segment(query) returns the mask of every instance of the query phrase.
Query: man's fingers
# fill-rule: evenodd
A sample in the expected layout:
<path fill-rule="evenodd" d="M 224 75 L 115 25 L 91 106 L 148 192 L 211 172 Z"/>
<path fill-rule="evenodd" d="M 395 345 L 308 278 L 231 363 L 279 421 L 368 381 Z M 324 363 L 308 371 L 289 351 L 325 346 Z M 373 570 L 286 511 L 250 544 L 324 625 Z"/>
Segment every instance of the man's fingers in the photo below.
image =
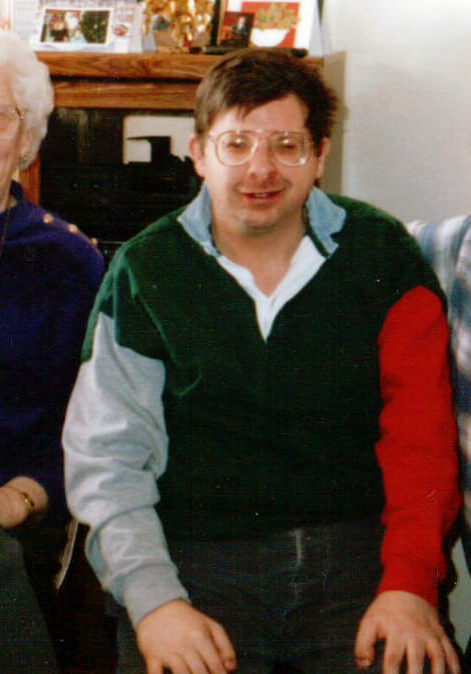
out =
<path fill-rule="evenodd" d="M 168 658 L 168 667 L 173 674 L 193 674 L 186 661 L 178 654 L 174 654 Z M 203 674 L 207 674 L 207 673 L 203 668 Z M 198 671 L 194 674 L 201 674 Z"/>
<path fill-rule="evenodd" d="M 236 654 L 229 638 L 226 632 L 222 626 L 212 621 L 210 626 L 212 637 L 225 668 L 228 671 L 233 671 L 236 667 Z"/>
<path fill-rule="evenodd" d="M 372 655 L 372 647 L 375 640 L 384 640 L 384 646 L 382 674 L 399 674 L 401 663 L 405 664 L 407 674 L 422 674 L 425 661 L 429 663 L 431 674 L 445 674 L 447 664 L 450 674 L 460 674 L 459 660 L 439 621 L 438 613 L 434 607 L 417 595 L 403 591 L 387 591 L 378 595 L 372 603 L 360 623 L 355 651 L 357 661 L 359 668 L 366 668 Z"/>
<path fill-rule="evenodd" d="M 458 656 L 456 652 L 448 638 L 445 635 L 442 639 L 442 645 L 445 655 L 446 663 L 451 674 L 461 674 L 461 668 Z M 436 674 L 435 673 L 432 669 L 432 674 Z"/>
<path fill-rule="evenodd" d="M 210 627 L 208 634 L 208 638 L 202 640 L 195 644 L 197 652 L 205 666 L 204 673 L 208 672 L 211 674 L 227 674 L 227 669 L 212 635 Z M 199 671 L 194 674 L 199 674 Z"/>
<path fill-rule="evenodd" d="M 187 671 L 192 674 L 208 674 L 208 672 L 218 671 L 220 670 L 214 670 L 207 666 L 208 663 L 205 664 L 205 657 L 203 652 L 195 651 L 190 651 L 185 654 L 185 663 L 189 669 Z"/>
<path fill-rule="evenodd" d="M 224 629 L 207 616 L 192 607 L 185 601 L 178 599 L 164 604 L 143 618 L 137 627 L 138 644 L 147 666 L 147 674 L 162 674 L 162 666 L 171 670 L 172 674 L 226 674 L 235 668 L 235 653 Z"/>
<path fill-rule="evenodd" d="M 163 665 L 154 659 L 151 662 L 146 660 L 146 674 L 163 674 Z"/>
<path fill-rule="evenodd" d="M 357 635 L 355 645 L 355 659 L 358 667 L 364 669 L 368 668 L 373 663 L 375 656 L 375 650 L 374 646 L 377 639 L 377 634 L 375 622 L 365 619 L 361 621 Z"/>
<path fill-rule="evenodd" d="M 399 635 L 394 634 L 390 634 L 385 640 L 383 659 L 383 674 L 399 674 L 401 664 L 405 658 L 406 654 L 406 645 Z M 415 670 L 408 670 L 408 674 L 417 674 Z M 422 669 L 417 673 L 422 674 Z"/>
<path fill-rule="evenodd" d="M 422 641 L 413 641 L 408 644 L 405 659 L 407 663 L 407 674 L 423 674 L 424 668 L 424 664 L 426 661 L 426 649 Z M 440 653 L 435 652 L 435 655 L 440 659 Z M 440 670 L 435 674 L 446 674 Z M 443 661 L 443 653 L 441 653 L 442 663 Z"/>

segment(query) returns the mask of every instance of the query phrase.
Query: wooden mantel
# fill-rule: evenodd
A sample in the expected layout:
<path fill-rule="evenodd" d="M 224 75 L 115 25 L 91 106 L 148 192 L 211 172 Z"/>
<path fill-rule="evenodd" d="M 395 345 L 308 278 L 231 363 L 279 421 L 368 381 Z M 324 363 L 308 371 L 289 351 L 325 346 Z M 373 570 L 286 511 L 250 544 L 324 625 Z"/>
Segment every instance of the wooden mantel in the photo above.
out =
<path fill-rule="evenodd" d="M 220 57 L 205 55 L 175 54 L 134 54 L 64 53 L 38 52 L 38 56 L 49 68 L 56 93 L 56 107 L 119 108 L 173 110 L 191 110 L 196 87 L 204 74 Z"/>
<path fill-rule="evenodd" d="M 197 86 L 203 76 L 221 57 L 216 55 L 173 53 L 116 54 L 81 52 L 60 52 L 42 51 L 37 53 L 38 58 L 48 66 L 55 91 L 55 106 L 61 108 L 92 108 L 176 111 L 191 111 Z M 21 181 L 29 198 L 37 202 L 39 198 L 39 161 L 37 160 L 25 171 L 21 172 Z M 309 58 L 308 62 L 315 68 L 322 66 L 322 59 Z"/>
<path fill-rule="evenodd" d="M 54 85 L 56 96 L 56 107 L 78 107 L 177 110 L 191 110 L 197 85 L 207 70 L 222 57 L 214 55 L 173 53 L 117 54 L 66 52 L 38 52 L 38 56 L 49 68 Z M 321 65 L 321 59 L 309 59 L 315 68 Z"/>
<path fill-rule="evenodd" d="M 69 77 L 73 74 L 79 77 L 113 77 L 121 79 L 162 79 L 175 78 L 193 80 L 198 80 L 211 64 L 216 62 L 220 57 L 212 55 L 177 53 L 159 53 L 155 52 L 128 54 L 73 52 L 60 52 L 44 51 L 37 53 L 38 58 L 47 64 L 53 77 Z"/>

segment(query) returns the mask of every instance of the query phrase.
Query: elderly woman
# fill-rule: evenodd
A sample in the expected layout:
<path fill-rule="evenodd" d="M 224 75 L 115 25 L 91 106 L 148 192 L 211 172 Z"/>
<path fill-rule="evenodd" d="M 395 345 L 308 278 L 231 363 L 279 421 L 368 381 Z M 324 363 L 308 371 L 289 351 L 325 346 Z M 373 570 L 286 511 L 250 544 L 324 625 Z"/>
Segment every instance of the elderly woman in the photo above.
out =
<path fill-rule="evenodd" d="M 35 612 L 39 604 L 46 614 L 67 515 L 63 488 L 61 433 L 65 410 L 77 370 L 87 318 L 103 273 L 103 259 L 92 244 L 78 229 L 26 200 L 21 187 L 13 178 L 19 168 L 26 167 L 35 156 L 46 131 L 48 117 L 53 107 L 53 93 L 47 70 L 30 49 L 11 33 L 0 31 L 0 443 L 0 672 L 54 672 L 54 666 L 42 620 Z"/>

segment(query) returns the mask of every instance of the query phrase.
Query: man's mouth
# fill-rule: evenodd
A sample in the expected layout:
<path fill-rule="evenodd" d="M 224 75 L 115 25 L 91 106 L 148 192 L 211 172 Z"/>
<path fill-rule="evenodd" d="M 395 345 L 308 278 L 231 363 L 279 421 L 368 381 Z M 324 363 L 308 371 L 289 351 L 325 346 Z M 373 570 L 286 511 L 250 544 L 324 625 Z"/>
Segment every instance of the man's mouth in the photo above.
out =
<path fill-rule="evenodd" d="M 249 192 L 243 192 L 243 196 L 250 199 L 265 200 L 273 199 L 277 197 L 281 192 L 281 190 L 275 190 L 271 191 Z"/>

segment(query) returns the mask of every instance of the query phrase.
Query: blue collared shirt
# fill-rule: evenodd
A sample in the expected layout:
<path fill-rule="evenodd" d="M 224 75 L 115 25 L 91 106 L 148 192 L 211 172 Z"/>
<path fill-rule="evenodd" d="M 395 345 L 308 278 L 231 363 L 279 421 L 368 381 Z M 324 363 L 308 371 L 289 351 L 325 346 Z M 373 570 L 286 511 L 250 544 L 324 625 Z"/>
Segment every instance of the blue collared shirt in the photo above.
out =
<path fill-rule="evenodd" d="M 337 249 L 338 245 L 332 237 L 343 228 L 346 216 L 345 210 L 332 202 L 321 190 L 314 188 L 310 193 L 305 205 L 309 225 L 314 235 L 329 256 Z M 207 253 L 214 255 L 219 255 L 211 238 L 210 227 L 212 218 L 210 194 L 204 184 L 197 196 L 187 207 L 180 216 L 179 220 L 188 234 L 203 246 Z"/>
<path fill-rule="evenodd" d="M 217 261 L 237 282 L 254 301 L 259 330 L 263 338 L 267 339 L 275 319 L 285 304 L 295 296 L 317 273 L 326 260 L 336 249 L 338 245 L 331 236 L 342 227 L 346 216 L 344 209 L 334 204 L 320 190 L 314 189 L 310 194 L 306 203 L 306 214 L 311 236 L 307 234 L 303 237 L 295 253 L 285 274 L 268 296 L 258 287 L 250 270 L 225 257 L 216 249 L 211 234 L 211 201 L 207 190 L 204 186 L 202 191 L 183 213 L 179 219 L 187 234 L 200 244 L 205 252 L 216 257 Z"/>

